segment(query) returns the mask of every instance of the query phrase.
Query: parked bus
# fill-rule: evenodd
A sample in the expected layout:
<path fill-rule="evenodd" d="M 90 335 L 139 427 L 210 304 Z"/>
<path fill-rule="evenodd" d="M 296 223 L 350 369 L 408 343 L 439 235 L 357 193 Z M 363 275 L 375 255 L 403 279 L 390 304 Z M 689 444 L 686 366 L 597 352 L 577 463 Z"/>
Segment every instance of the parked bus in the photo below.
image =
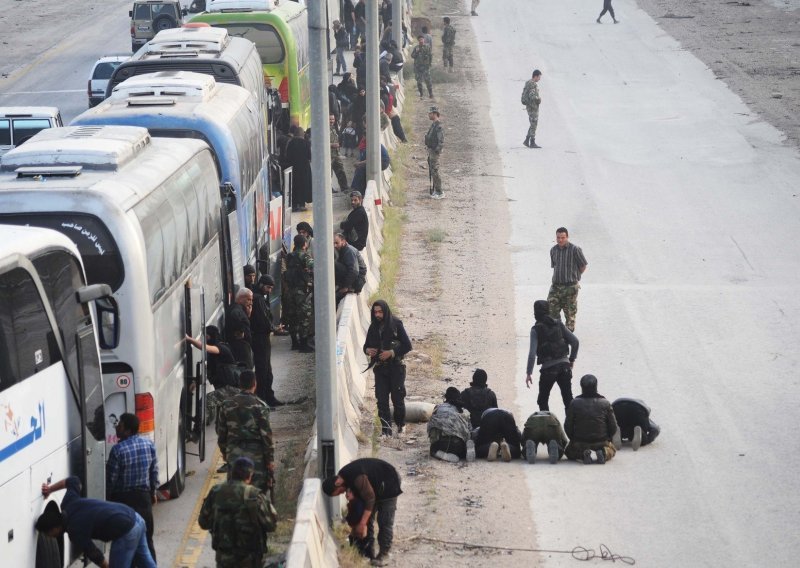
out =
<path fill-rule="evenodd" d="M 283 208 L 281 197 L 273 199 L 270 192 L 268 158 L 265 133 L 256 100 L 242 87 L 217 83 L 212 76 L 183 71 L 163 71 L 157 73 L 135 76 L 116 86 L 110 97 L 97 107 L 87 110 L 72 121 L 71 125 L 121 125 L 146 127 L 154 137 L 193 138 L 204 140 L 211 147 L 219 169 L 221 186 L 228 192 L 228 183 L 232 189 L 228 204 L 231 211 L 228 219 L 231 229 L 235 284 L 243 285 L 242 267 L 246 264 L 257 265 L 265 273 L 270 272 L 279 281 L 278 255 L 281 248 L 281 234 L 283 230 Z M 279 295 L 274 295 L 276 310 Z"/>
<path fill-rule="evenodd" d="M 220 324 L 223 317 L 225 284 L 231 277 L 229 237 L 213 154 L 204 142 L 197 140 L 152 138 L 145 128 L 82 126 L 42 131 L 28 142 L 5 155 L 0 162 L 0 223 L 36 226 L 60 231 L 75 243 L 83 258 L 88 282 L 109 285 L 119 306 L 118 346 L 101 350 L 105 408 L 105 439 L 108 447 L 117 442 L 114 427 L 120 414 L 133 411 L 141 420 L 140 434 L 150 437 L 156 444 L 160 484 L 168 484 L 171 497 L 178 497 L 184 488 L 186 432 L 190 424 L 201 425 L 204 406 L 200 400 L 205 386 L 204 364 L 196 370 L 191 347 L 184 342 L 184 333 L 203 339 L 205 322 Z"/>
<path fill-rule="evenodd" d="M 254 41 L 262 62 L 264 79 L 268 88 L 277 89 L 287 118 L 286 124 L 297 124 L 305 128 L 310 127 L 311 115 L 309 64 L 308 14 L 306 7 L 296 2 L 284 2 L 273 8 L 254 9 L 251 2 L 242 2 L 235 8 L 236 0 L 228 0 L 216 8 L 213 0 L 207 4 L 208 11 L 194 16 L 191 23 L 202 22 L 226 29 L 230 35 Z"/>
<path fill-rule="evenodd" d="M 3 423 L 0 435 L 0 529 L 6 538 L 0 541 L 0 557 L 6 566 L 64 567 L 75 557 L 67 547 L 62 556 L 57 540 L 35 532 L 34 524 L 46 505 L 40 486 L 71 475 L 80 476 L 86 496 L 105 499 L 105 438 L 102 384 L 97 339 L 90 302 L 104 302 L 108 327 L 116 326 L 110 287 L 106 285 L 87 285 L 82 263 L 76 246 L 62 234 L 46 229 L 0 225 L 0 411 Z M 58 507 L 63 494 L 54 494 L 50 507 Z"/>
<path fill-rule="evenodd" d="M 161 31 L 141 49 L 114 71 L 106 90 L 106 97 L 110 96 L 114 88 L 131 77 L 144 74 L 170 70 L 185 70 L 211 75 L 219 82 L 237 85 L 250 91 L 258 102 L 266 125 L 267 101 L 259 55 L 252 41 L 236 37 L 231 37 L 223 30 L 210 27 L 192 26 Z"/>

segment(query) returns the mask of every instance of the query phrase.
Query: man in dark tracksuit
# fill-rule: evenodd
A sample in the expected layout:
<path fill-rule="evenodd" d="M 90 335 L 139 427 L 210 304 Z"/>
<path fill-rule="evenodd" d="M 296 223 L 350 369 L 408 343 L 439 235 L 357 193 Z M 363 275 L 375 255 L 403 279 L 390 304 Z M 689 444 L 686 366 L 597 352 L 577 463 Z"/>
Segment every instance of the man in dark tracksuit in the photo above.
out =
<path fill-rule="evenodd" d="M 622 439 L 631 440 L 634 451 L 638 450 L 640 446 L 646 445 L 654 441 L 660 432 L 660 428 L 650 417 L 650 408 L 642 400 L 629 398 L 618 398 L 611 404 L 619 427 L 618 434 L 613 441 L 618 450 L 621 445 Z"/>
<path fill-rule="evenodd" d="M 565 450 L 565 454 L 569 460 L 582 460 L 585 465 L 593 463 L 604 464 L 615 456 L 616 450 L 611 441 L 618 429 L 613 409 L 609 401 L 597 392 L 597 377 L 589 374 L 582 377 L 580 383 L 582 394 L 574 399 L 567 410 L 564 428 L 566 434 L 570 440 Z M 592 457 L 595 452 L 596 460 Z"/>
<path fill-rule="evenodd" d="M 253 291 L 253 308 L 250 319 L 252 338 L 252 347 L 257 383 L 257 396 L 271 407 L 280 406 L 284 404 L 276 399 L 272 385 L 274 379 L 271 364 L 271 342 L 270 335 L 274 330 L 272 313 L 270 307 L 269 296 L 275 283 L 271 275 L 262 275 Z"/>
<path fill-rule="evenodd" d="M 355 537 L 367 540 L 358 548 L 371 557 L 374 538 L 374 521 L 377 517 L 379 531 L 378 535 L 379 553 L 371 564 L 381 566 L 387 565 L 393 538 L 393 526 L 397 503 L 397 498 L 402 492 L 400 479 L 397 470 L 390 464 L 377 458 L 363 458 L 355 460 L 341 468 L 336 476 L 329 477 L 323 481 L 322 489 L 329 496 L 339 495 L 348 490 L 352 491 L 355 498 L 364 502 L 364 509 L 361 519 L 353 530 Z"/>
<path fill-rule="evenodd" d="M 571 388 L 572 368 L 578 352 L 579 342 L 576 336 L 559 320 L 553 319 L 549 314 L 549 303 L 545 300 L 534 301 L 534 314 L 536 322 L 530 331 L 530 346 L 527 364 L 526 385 L 529 389 L 532 382 L 532 372 L 536 359 L 541 367 L 537 402 L 540 410 L 549 411 L 549 398 L 552 387 L 557 383 L 560 389 L 564 406 L 566 410 L 573 398 Z"/>
<path fill-rule="evenodd" d="M 406 369 L 402 360 L 404 355 L 411 351 L 412 345 L 401 320 L 393 316 L 387 303 L 378 299 L 371 308 L 371 323 L 368 329 L 363 349 L 366 355 L 370 358 L 375 377 L 375 393 L 382 430 L 381 435 L 392 436 L 392 414 L 390 414 L 389 402 L 390 396 L 394 410 L 393 417 L 399 434 L 404 431 L 405 419 L 405 405 L 404 400 L 406 395 L 405 382 Z"/>
<path fill-rule="evenodd" d="M 506 410 L 497 408 L 489 408 L 483 412 L 475 442 L 476 458 L 485 458 L 489 461 L 496 461 L 499 451 L 504 461 L 520 458 L 522 438 L 512 414 Z"/>

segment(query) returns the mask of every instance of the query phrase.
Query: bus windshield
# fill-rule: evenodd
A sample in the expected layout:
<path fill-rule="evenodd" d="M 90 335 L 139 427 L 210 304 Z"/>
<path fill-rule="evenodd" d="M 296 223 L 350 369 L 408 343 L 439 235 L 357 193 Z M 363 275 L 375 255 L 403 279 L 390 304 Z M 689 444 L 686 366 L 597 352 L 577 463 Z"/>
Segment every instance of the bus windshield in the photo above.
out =
<path fill-rule="evenodd" d="M 285 57 L 285 49 L 282 41 L 278 33 L 272 25 L 265 23 L 224 23 L 216 26 L 226 28 L 231 36 L 239 37 L 250 40 L 256 45 L 258 53 L 263 64 L 270 64 L 281 63 Z"/>

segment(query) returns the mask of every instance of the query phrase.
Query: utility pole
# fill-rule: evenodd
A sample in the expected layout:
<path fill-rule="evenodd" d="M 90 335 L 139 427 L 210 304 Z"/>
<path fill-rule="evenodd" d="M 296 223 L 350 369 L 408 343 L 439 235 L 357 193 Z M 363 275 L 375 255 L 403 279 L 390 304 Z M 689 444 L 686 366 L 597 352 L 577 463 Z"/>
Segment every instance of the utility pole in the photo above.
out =
<path fill-rule="evenodd" d="M 379 56 L 380 52 L 378 34 L 378 0 L 366 0 L 366 60 L 367 68 L 366 83 L 367 153 L 367 180 L 374 180 L 376 184 L 377 196 L 381 196 L 380 139 L 380 109 L 379 86 Z"/>
<path fill-rule="evenodd" d="M 312 188 L 315 237 L 314 287 L 317 437 L 318 476 L 323 479 L 338 472 L 338 449 L 335 444 L 336 436 L 338 388 L 336 370 L 335 342 L 336 336 L 336 312 L 334 296 L 333 229 L 330 158 L 330 128 L 329 124 L 327 46 L 328 35 L 327 18 L 327 1 L 319 0 L 308 2 L 309 30 L 309 51 L 311 86 L 312 130 Z M 328 514 L 332 520 L 338 513 L 328 498 Z"/>

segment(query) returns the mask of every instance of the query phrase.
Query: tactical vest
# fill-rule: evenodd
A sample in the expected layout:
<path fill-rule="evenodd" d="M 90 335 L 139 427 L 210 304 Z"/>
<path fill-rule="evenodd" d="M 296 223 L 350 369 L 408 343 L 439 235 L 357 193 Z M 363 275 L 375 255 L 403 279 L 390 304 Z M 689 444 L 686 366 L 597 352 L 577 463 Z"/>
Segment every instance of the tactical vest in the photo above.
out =
<path fill-rule="evenodd" d="M 563 358 L 569 354 L 569 348 L 564 338 L 560 323 L 549 316 L 534 325 L 536 330 L 538 343 L 537 348 L 537 357 L 539 364 L 546 361 Z"/>
<path fill-rule="evenodd" d="M 300 253 L 296 252 L 293 252 L 286 256 L 286 271 L 284 276 L 287 284 L 291 289 L 297 289 L 305 291 L 309 283 L 309 274 L 305 271 L 304 266 L 300 257 Z"/>
<path fill-rule="evenodd" d="M 255 553 L 262 554 L 266 551 L 266 547 L 264 530 L 259 519 L 259 503 L 257 497 L 260 491 L 255 487 L 241 483 L 226 483 L 219 487 L 214 498 L 214 521 L 210 531 L 212 535 L 212 546 L 213 550 L 243 555 Z"/>

